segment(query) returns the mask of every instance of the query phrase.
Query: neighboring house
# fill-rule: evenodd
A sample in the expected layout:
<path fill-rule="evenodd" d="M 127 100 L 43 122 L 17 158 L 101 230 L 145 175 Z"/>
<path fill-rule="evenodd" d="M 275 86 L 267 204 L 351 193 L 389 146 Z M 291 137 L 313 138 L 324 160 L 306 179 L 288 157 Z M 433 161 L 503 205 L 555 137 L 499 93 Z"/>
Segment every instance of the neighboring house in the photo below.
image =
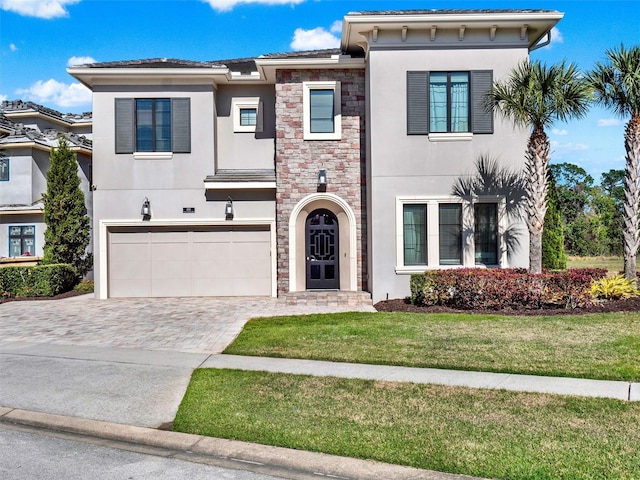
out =
<path fill-rule="evenodd" d="M 92 118 L 90 113 L 79 115 L 61 113 L 34 103 L 18 101 L 3 101 L 0 105 L 0 150 L 4 154 L 0 159 L 0 264 L 33 264 L 43 256 L 45 222 L 44 224 L 42 195 L 46 192 L 46 176 L 49 166 L 51 149 L 58 146 L 58 135 L 64 135 L 72 150 L 76 153 L 79 165 L 78 170 L 88 212 L 91 216 L 92 203 L 90 188 L 91 182 L 92 148 L 91 136 Z"/>
<path fill-rule="evenodd" d="M 561 12 L 532 10 L 427 11 L 350 12 L 344 19 L 340 49 L 265 55 L 250 59 L 207 62 L 161 59 L 100 63 L 70 68 L 68 72 L 93 90 L 95 151 L 94 180 L 95 281 L 97 297 L 266 295 L 293 297 L 309 290 L 371 292 L 374 301 L 408 296 L 410 274 L 428 269 L 467 266 L 527 266 L 528 236 L 523 219 L 506 217 L 504 194 L 463 198 L 451 195 L 456 178 L 474 173 L 474 163 L 482 154 L 497 158 L 504 166 L 521 169 L 528 133 L 485 111 L 482 98 L 490 85 L 550 38 L 549 31 L 562 17 Z"/>

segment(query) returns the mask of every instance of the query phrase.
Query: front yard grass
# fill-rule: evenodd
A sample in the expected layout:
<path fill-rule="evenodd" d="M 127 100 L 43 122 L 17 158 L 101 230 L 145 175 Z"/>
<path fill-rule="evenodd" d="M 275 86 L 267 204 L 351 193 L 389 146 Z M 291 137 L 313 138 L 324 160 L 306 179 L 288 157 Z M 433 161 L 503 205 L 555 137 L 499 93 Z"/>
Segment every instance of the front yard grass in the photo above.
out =
<path fill-rule="evenodd" d="M 640 312 L 557 316 L 519 316 L 452 314 L 378 313 L 352 312 L 333 314 L 263 318 L 250 320 L 239 336 L 223 353 L 231 354 L 279 357 L 390 365 L 572 377 L 613 380 L 640 381 Z"/>
<path fill-rule="evenodd" d="M 635 479 L 640 473 L 640 403 L 516 392 L 484 390 L 450 387 L 231 370 L 201 369 L 195 371 L 174 423 L 174 430 L 186 432 L 413 466 L 419 468 L 491 478 L 528 479 Z"/>

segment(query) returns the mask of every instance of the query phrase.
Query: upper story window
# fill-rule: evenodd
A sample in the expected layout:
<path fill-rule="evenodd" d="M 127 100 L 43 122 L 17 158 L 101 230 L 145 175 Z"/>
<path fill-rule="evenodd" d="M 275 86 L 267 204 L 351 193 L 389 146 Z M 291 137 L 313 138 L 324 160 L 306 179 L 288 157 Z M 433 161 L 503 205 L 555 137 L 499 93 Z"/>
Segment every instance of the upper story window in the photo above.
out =
<path fill-rule="evenodd" d="M 341 89 L 340 82 L 334 81 L 329 81 L 325 82 L 305 82 L 303 85 L 303 111 L 304 119 L 303 124 L 305 140 L 337 140 L 341 139 Z"/>
<path fill-rule="evenodd" d="M 431 72 L 429 82 L 429 116 L 430 122 L 429 131 L 441 133 L 450 132 L 469 132 L 469 72 Z"/>
<path fill-rule="evenodd" d="M 157 152 L 189 153 L 191 149 L 190 116 L 190 98 L 117 98 L 115 102 L 115 145 L 116 153 Z"/>
<path fill-rule="evenodd" d="M 31 225 L 32 226 L 9 226 L 9 243 L 10 247 L 9 256 L 12 257 L 31 256 L 35 255 L 35 226 Z"/>
<path fill-rule="evenodd" d="M 136 99 L 136 151 L 143 152 L 171 152 L 171 99 Z"/>
<path fill-rule="evenodd" d="M 263 132 L 263 104 L 258 97 L 239 97 L 232 99 L 232 107 L 234 132 Z"/>
<path fill-rule="evenodd" d="M 7 158 L 0 158 L 0 181 L 9 181 L 9 159 Z"/>
<path fill-rule="evenodd" d="M 493 78 L 492 71 L 447 72 L 409 71 L 407 75 L 407 133 L 411 135 L 419 135 L 456 133 L 487 134 L 493 133 L 493 112 L 485 106 L 484 99 L 492 84 Z"/>

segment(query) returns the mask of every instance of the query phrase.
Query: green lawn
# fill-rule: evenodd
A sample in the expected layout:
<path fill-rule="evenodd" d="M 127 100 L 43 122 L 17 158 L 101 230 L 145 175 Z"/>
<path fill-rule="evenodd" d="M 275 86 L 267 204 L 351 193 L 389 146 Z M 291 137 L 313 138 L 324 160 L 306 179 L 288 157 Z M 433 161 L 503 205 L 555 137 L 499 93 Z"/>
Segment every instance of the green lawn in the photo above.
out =
<path fill-rule="evenodd" d="M 449 314 L 348 313 L 252 319 L 225 353 L 231 354 L 298 358 L 347 362 L 499 372 L 631 381 L 640 381 L 640 313 L 628 313 L 555 316 L 520 316 Z"/>
<path fill-rule="evenodd" d="M 640 477 L 640 403 L 536 394 L 385 382 L 211 369 L 196 370 L 174 423 L 174 429 L 179 431 L 327 453 L 489 478 L 529 479 L 636 479 Z"/>
<path fill-rule="evenodd" d="M 567 268 L 603 268 L 607 270 L 611 273 L 618 273 L 624 270 L 623 257 L 609 257 L 605 256 L 591 257 L 567 256 Z"/>

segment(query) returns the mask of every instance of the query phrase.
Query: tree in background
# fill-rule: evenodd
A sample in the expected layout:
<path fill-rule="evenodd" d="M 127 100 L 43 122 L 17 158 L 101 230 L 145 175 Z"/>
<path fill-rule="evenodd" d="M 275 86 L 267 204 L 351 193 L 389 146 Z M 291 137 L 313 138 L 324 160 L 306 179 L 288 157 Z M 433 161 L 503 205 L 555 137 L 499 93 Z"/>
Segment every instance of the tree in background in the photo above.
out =
<path fill-rule="evenodd" d="M 625 176 L 624 222 L 624 271 L 627 279 L 636 279 L 636 257 L 640 240 L 640 187 L 639 183 L 640 175 L 639 169 L 640 165 L 640 46 L 634 46 L 628 49 L 621 45 L 618 49 L 606 50 L 607 63 L 596 63 L 594 70 L 587 75 L 587 80 L 594 90 L 596 101 L 615 112 L 621 118 L 631 117 L 625 128 L 626 167 Z"/>
<path fill-rule="evenodd" d="M 80 187 L 80 179 L 78 175 L 78 165 L 75 154 L 71 151 L 65 138 L 61 135 L 58 140 L 59 144 L 57 148 L 52 149 L 50 157 L 50 168 L 47 174 L 47 192 L 43 195 L 44 207 L 44 220 L 47 226 L 44 235 L 45 239 L 43 263 L 49 264 L 58 263 L 67 263 L 74 266 L 80 276 L 84 276 L 92 267 L 92 255 L 86 252 L 90 239 L 90 221 L 86 211 L 84 195 Z"/>
<path fill-rule="evenodd" d="M 622 246 L 622 205 L 624 172 L 620 170 L 611 170 L 601 176 L 601 185 L 594 185 L 593 178 L 582 168 L 574 164 L 562 163 L 550 165 L 550 169 L 554 190 L 562 220 L 565 226 L 565 249 L 569 254 L 581 256 L 598 255 L 620 255 Z"/>
<path fill-rule="evenodd" d="M 546 269 L 566 269 L 567 260 L 564 243 L 564 232 L 562 216 L 558 206 L 558 200 L 553 175 L 549 175 L 549 189 L 547 199 L 547 208 L 542 239 L 542 267 Z"/>
<path fill-rule="evenodd" d="M 514 68 L 504 82 L 496 82 L 487 96 L 487 103 L 505 117 L 512 120 L 517 125 L 531 129 L 525 156 L 525 176 L 527 180 L 527 223 L 530 235 L 529 268 L 532 273 L 540 273 L 542 269 L 542 236 L 547 205 L 548 171 L 550 144 L 545 130 L 549 128 L 558 120 L 563 121 L 573 118 L 583 117 L 587 112 L 590 99 L 590 90 L 575 65 L 563 62 L 549 67 L 538 61 L 530 62 L 524 61 Z"/>

